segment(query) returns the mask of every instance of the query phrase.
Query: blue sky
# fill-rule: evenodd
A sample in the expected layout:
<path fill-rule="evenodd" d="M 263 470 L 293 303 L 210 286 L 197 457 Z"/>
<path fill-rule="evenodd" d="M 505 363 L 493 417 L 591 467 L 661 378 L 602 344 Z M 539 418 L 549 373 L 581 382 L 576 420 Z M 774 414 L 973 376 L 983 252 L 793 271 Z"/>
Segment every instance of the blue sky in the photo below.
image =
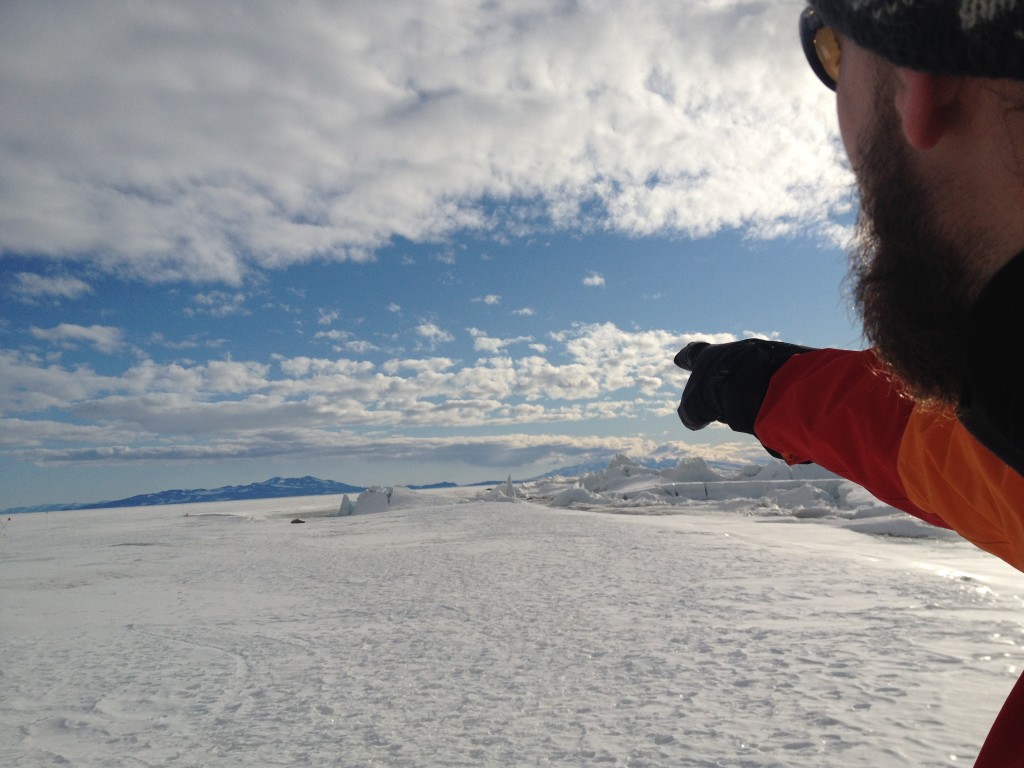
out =
<path fill-rule="evenodd" d="M 833 99 L 805 65 L 795 31 L 801 4 L 753 2 L 349 2 L 144 4 L 103 2 L 17 4 L 0 12 L 0 427 L 0 506 L 103 499 L 168 488 L 248 483 L 276 475 L 311 474 L 366 485 L 524 476 L 619 451 L 633 455 L 754 457 L 757 444 L 716 428 L 688 434 L 673 414 L 686 375 L 671 366 L 673 352 L 692 339 L 726 340 L 756 334 L 819 346 L 860 346 L 860 332 L 842 292 L 851 212 L 850 181 L 838 144 Z"/>

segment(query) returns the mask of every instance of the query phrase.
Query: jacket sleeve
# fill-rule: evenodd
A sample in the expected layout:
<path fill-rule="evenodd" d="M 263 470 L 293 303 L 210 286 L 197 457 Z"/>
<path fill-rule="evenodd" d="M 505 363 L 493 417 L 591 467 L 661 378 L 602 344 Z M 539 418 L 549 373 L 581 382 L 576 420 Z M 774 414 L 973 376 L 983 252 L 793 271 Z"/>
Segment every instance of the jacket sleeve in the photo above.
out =
<path fill-rule="evenodd" d="M 825 349 L 794 356 L 773 377 L 755 423 L 755 432 L 765 447 L 780 453 L 788 462 L 812 461 L 861 485 L 883 501 L 935 525 L 953 529 L 978 546 L 1024 571 L 1024 479 L 976 440 L 950 412 L 923 407 L 902 396 L 890 378 L 882 373 L 874 353 Z"/>
<path fill-rule="evenodd" d="M 898 456 L 903 433 L 913 408 L 912 402 L 902 397 L 889 379 L 881 374 L 873 353 L 823 349 L 792 357 L 773 377 L 755 423 L 755 433 L 765 447 L 780 454 L 789 463 L 811 461 L 863 486 L 882 501 L 936 525 L 948 527 L 940 517 L 917 506 L 908 497 L 898 470 Z"/>

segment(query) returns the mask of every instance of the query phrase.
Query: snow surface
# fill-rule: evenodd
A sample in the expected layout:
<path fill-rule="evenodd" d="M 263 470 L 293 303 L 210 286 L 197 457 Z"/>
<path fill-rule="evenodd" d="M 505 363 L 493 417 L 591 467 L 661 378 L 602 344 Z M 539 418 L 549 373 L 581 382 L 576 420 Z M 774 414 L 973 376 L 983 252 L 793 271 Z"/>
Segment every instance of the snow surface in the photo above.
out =
<path fill-rule="evenodd" d="M 21 515 L 4 522 L 0 537 L 0 636 L 5 652 L 0 681 L 0 766 L 34 766 L 927 766 L 969 765 L 1024 661 L 1024 576 L 966 543 L 884 506 L 857 487 L 813 468 L 752 467 L 727 475 L 697 460 L 657 472 L 619 458 L 601 473 L 489 489 L 370 489 L 356 498 L 318 497 Z"/>

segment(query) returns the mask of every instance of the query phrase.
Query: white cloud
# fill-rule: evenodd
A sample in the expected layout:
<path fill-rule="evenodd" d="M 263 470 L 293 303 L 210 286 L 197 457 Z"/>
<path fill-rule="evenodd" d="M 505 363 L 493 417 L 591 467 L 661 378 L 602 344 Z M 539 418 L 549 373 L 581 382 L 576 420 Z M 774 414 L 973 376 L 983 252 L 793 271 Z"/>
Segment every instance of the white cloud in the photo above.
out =
<path fill-rule="evenodd" d="M 25 451 L 56 444 L 90 443 L 101 444 L 105 441 L 115 441 L 119 443 L 126 443 L 138 438 L 137 432 L 127 431 L 117 432 L 106 427 L 77 425 L 64 422 L 42 419 L 27 420 L 14 418 L 3 419 L 3 428 L 0 432 L 0 447 L 8 447 Z"/>
<path fill-rule="evenodd" d="M 378 351 L 379 347 L 370 342 L 363 340 L 353 340 L 341 344 L 336 351 L 345 351 L 360 354 L 365 354 L 374 351 Z"/>
<path fill-rule="evenodd" d="M 508 343 L 508 341 L 495 338 L 479 337 L 474 339 L 474 349 L 478 351 L 482 351 L 495 354 L 501 351 Z"/>
<path fill-rule="evenodd" d="M 55 364 L 48 365 L 36 355 L 0 349 L 0 413 L 12 417 L 18 414 L 38 416 L 48 409 L 65 412 L 79 402 L 103 396 L 107 393 L 117 391 L 122 385 L 121 378 L 100 376 L 84 365 L 70 370 Z"/>
<path fill-rule="evenodd" d="M 82 0 L 63 8 L 57 20 L 45 3 L 17 3 L 5 9 L 0 41 L 0 251 L 90 261 L 96 268 L 150 281 L 179 279 L 240 284 L 251 268 L 276 268 L 317 259 L 364 260 L 395 237 L 436 242 L 463 228 L 520 234 L 542 227 L 598 227 L 631 234 L 705 235 L 729 227 L 768 237 L 825 223 L 849 180 L 837 157 L 833 98 L 808 72 L 794 31 L 798 5 L 737 0 L 598 0 L 588 3 L 453 3 L 446 0 L 364 0 L 247 5 L 240 15 L 231 4 L 188 2 L 171 5 Z"/>
<path fill-rule="evenodd" d="M 333 330 L 329 331 L 320 331 L 315 334 L 314 338 L 319 339 L 327 339 L 340 342 L 349 340 L 352 338 L 353 334 L 347 331 L 337 330 Z"/>
<path fill-rule="evenodd" d="M 346 352 L 351 352 L 357 354 L 365 354 L 372 351 L 376 351 L 380 348 L 368 341 L 364 340 L 355 339 L 353 334 L 346 331 L 336 330 L 319 332 L 315 334 L 315 338 L 320 339 L 327 339 L 338 343 L 333 347 L 334 351 L 339 353 Z"/>
<path fill-rule="evenodd" d="M 381 367 L 384 372 L 393 375 L 403 371 L 411 371 L 419 373 L 426 373 L 437 374 L 451 369 L 455 364 L 454 360 L 447 358 L 428 358 L 426 359 L 393 359 L 384 363 Z"/>
<path fill-rule="evenodd" d="M 30 301 L 41 299 L 76 299 L 93 292 L 93 288 L 87 283 L 80 279 L 68 276 L 48 277 L 39 274 L 22 272 L 14 275 L 14 284 L 10 287 L 14 295 L 23 300 Z"/>
<path fill-rule="evenodd" d="M 67 323 L 62 323 L 55 327 L 46 329 L 33 327 L 29 330 L 35 338 L 51 342 L 69 348 L 76 347 L 83 343 L 93 346 L 99 351 L 110 355 L 124 347 L 123 331 L 117 327 L 98 325 L 84 326 Z"/>
<path fill-rule="evenodd" d="M 155 332 L 149 338 L 148 343 L 157 346 L 178 351 L 191 350 L 203 348 L 216 349 L 224 346 L 228 343 L 226 339 L 202 339 L 198 336 L 194 335 L 182 340 L 173 340 L 167 339 L 163 333 Z"/>
<path fill-rule="evenodd" d="M 583 285 L 590 287 L 601 287 L 605 286 L 605 278 L 599 273 L 592 272 L 582 279 Z"/>
<path fill-rule="evenodd" d="M 523 307 L 512 311 L 512 314 L 518 316 L 533 316 L 536 312 L 531 308 L 527 307 Z"/>
<path fill-rule="evenodd" d="M 448 332 L 433 323 L 422 323 L 414 328 L 416 334 L 425 339 L 432 345 L 436 345 L 442 343 L 448 343 L 454 341 L 454 337 Z"/>
<path fill-rule="evenodd" d="M 180 351 L 198 349 L 201 345 L 199 341 L 195 338 L 191 338 L 178 341 L 168 340 L 162 332 L 154 332 L 147 341 L 152 345 Z"/>
<path fill-rule="evenodd" d="M 268 387 L 267 378 L 269 366 L 260 363 L 248 362 L 220 361 L 211 361 L 204 366 L 204 378 L 203 389 L 221 396 L 228 394 L 238 394 L 247 395 L 264 390 Z"/>
<path fill-rule="evenodd" d="M 511 338 L 497 338 L 489 337 L 486 332 L 476 328 L 468 328 L 467 331 L 474 340 L 474 349 L 477 351 L 482 351 L 494 354 L 501 352 L 505 347 L 515 344 L 533 341 L 533 337 L 527 336 L 522 336 Z"/>
<path fill-rule="evenodd" d="M 501 302 L 501 295 L 490 294 L 485 296 L 472 299 L 473 303 L 483 303 L 489 306 L 499 305 Z"/>
<path fill-rule="evenodd" d="M 220 318 L 238 314 L 245 315 L 249 313 L 245 307 L 246 295 L 240 292 L 230 293 L 217 290 L 194 295 L 192 301 L 196 306 L 186 307 L 184 311 L 187 316 L 206 315 L 213 317 Z"/>
<path fill-rule="evenodd" d="M 341 317 L 340 311 L 336 310 L 328 310 L 323 308 L 317 309 L 318 315 L 318 324 L 323 325 L 330 325 Z"/>

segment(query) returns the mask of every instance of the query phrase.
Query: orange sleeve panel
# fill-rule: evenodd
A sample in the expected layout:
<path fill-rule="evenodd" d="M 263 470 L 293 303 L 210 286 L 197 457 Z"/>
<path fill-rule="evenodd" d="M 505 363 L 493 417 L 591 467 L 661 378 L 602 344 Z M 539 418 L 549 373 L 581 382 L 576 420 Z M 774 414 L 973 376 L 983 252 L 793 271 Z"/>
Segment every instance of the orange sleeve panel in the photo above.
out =
<path fill-rule="evenodd" d="M 978 547 L 999 557 L 1024 572 L 1024 479 L 983 446 L 951 415 L 916 408 L 909 419 L 898 457 L 898 467 L 909 498 L 918 506 L 936 512 L 955 530 Z"/>
<path fill-rule="evenodd" d="M 863 486 L 882 501 L 938 526 L 948 527 L 939 516 L 923 509 L 909 498 L 898 471 L 898 456 L 904 430 L 913 410 L 913 403 L 899 394 L 889 379 L 879 373 L 877 360 L 871 352 L 822 349 L 793 356 L 773 377 L 755 423 L 755 433 L 764 446 L 780 454 L 790 463 L 811 461 Z"/>

